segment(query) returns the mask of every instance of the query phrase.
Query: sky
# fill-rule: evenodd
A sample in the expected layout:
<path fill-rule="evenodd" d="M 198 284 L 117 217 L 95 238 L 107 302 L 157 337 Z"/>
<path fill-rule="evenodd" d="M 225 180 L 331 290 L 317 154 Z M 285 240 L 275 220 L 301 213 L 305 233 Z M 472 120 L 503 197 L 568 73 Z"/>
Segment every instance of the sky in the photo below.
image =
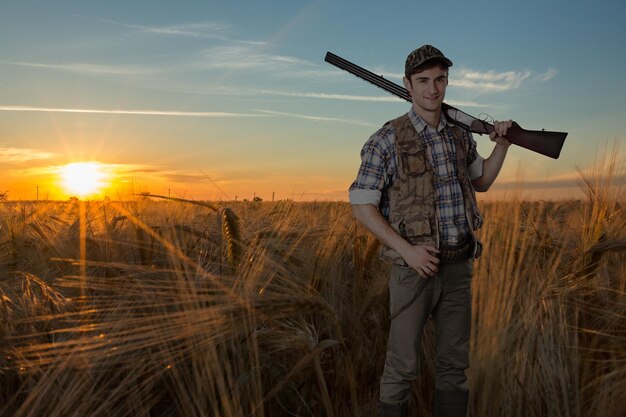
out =
<path fill-rule="evenodd" d="M 61 184 L 67 163 L 97 162 L 102 175 L 100 195 L 118 199 L 140 192 L 196 199 L 225 200 L 244 199 L 347 200 L 347 190 L 357 174 L 363 142 L 384 123 L 408 111 L 411 105 L 323 61 L 327 50 L 400 84 L 407 54 L 423 44 L 433 44 L 454 62 L 445 101 L 475 116 L 515 120 L 525 129 L 569 132 L 558 161 L 512 145 L 502 171 L 489 194 L 520 193 L 524 199 L 576 198 L 578 177 L 606 171 L 607 159 L 615 159 L 614 182 L 626 183 L 624 137 L 626 125 L 626 4 L 623 0 L 515 1 L 298 1 L 53 1 L 0 1 L 0 192 L 7 192 L 10 199 L 67 199 L 73 192 Z M 493 145 L 486 136 L 474 135 L 481 155 L 488 157 Z"/>

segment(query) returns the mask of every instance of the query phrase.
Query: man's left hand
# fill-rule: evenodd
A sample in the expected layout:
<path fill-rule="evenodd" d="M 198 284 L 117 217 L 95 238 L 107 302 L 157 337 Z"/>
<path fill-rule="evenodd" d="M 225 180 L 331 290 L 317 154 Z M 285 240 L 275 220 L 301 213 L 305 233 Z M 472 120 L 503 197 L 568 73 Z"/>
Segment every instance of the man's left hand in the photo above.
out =
<path fill-rule="evenodd" d="M 490 139 L 496 143 L 496 144 L 501 145 L 506 147 L 510 146 L 510 142 L 505 138 L 508 128 L 512 127 L 512 119 L 507 121 L 495 121 L 494 126 L 494 131 L 489 134 Z"/>

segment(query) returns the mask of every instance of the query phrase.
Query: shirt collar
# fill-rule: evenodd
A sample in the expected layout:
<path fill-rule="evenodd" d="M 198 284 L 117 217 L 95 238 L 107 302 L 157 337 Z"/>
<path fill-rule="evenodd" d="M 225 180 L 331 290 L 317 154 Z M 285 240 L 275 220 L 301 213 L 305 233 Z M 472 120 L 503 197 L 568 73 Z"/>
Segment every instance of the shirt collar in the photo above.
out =
<path fill-rule="evenodd" d="M 412 105 L 408 114 L 408 115 L 417 132 L 420 133 L 425 129 L 428 128 L 432 129 L 415 111 Z M 439 124 L 437 128 L 437 132 L 441 132 L 446 126 L 451 124 L 446 118 L 442 110 L 440 118 Z"/>

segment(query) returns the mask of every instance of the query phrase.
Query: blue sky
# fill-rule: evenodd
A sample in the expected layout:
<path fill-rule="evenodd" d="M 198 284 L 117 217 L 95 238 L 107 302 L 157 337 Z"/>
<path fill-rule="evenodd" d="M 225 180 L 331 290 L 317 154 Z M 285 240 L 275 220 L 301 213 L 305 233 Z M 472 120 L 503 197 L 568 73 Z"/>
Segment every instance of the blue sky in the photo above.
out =
<path fill-rule="evenodd" d="M 592 170 L 598 150 L 623 141 L 626 124 L 626 38 L 624 1 L 605 1 L 447 2 L 311 1 L 242 2 L 238 1 L 104 1 L 3 1 L 0 22 L 0 191 L 9 190 L 11 198 L 33 198 L 36 185 L 56 198 L 67 198 L 52 179 L 60 166 L 73 161 L 100 161 L 111 173 L 114 188 L 199 198 L 222 199 L 265 197 L 304 199 L 344 199 L 358 167 L 360 148 L 370 134 L 388 120 L 408 111 L 408 104 L 322 61 L 328 50 L 401 84 L 405 56 L 424 42 L 438 46 L 453 62 L 446 101 L 474 115 L 485 112 L 496 119 L 513 118 L 524 128 L 568 131 L 569 135 L 559 161 L 512 147 L 496 188 L 505 189 L 523 177 L 525 196 L 534 197 L 570 195 L 563 187 L 574 184 L 578 172 Z M 481 154 L 487 157 L 493 145 L 484 137 L 476 136 Z M 618 167 L 626 160 L 624 149 L 618 149 Z"/>

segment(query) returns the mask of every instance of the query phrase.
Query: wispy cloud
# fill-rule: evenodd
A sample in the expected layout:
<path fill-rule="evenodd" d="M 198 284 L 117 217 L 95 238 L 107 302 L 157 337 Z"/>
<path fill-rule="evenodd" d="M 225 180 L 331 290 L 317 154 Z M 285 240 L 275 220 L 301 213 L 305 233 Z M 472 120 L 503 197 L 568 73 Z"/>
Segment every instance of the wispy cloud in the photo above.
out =
<path fill-rule="evenodd" d="M 478 103 L 473 101 L 451 100 L 446 100 L 445 102 L 451 106 L 462 107 L 484 108 L 490 108 L 494 107 L 491 104 L 487 103 Z"/>
<path fill-rule="evenodd" d="M 319 93 L 293 92 L 274 90 L 250 90 L 254 93 L 301 98 L 310 98 L 334 100 L 360 101 L 373 102 L 402 102 L 403 100 L 397 97 L 389 95 L 390 96 L 371 96 L 351 95 L 341 94 Z"/>
<path fill-rule="evenodd" d="M 340 74 L 336 71 L 300 58 L 272 53 L 269 49 L 246 45 L 220 45 L 205 49 L 200 54 L 199 60 L 192 64 L 199 69 L 237 71 L 249 71 L 261 72 L 278 77 L 325 79 L 329 77 L 336 77 Z"/>
<path fill-rule="evenodd" d="M 453 86 L 467 89 L 496 92 L 506 91 L 519 88 L 523 81 L 528 79 L 532 72 L 528 70 L 522 71 L 512 71 L 500 72 L 492 71 L 482 72 L 466 69 L 462 69 L 450 76 L 450 85 Z"/>
<path fill-rule="evenodd" d="M 333 117 L 319 116 L 300 114 L 267 110 L 262 110 L 255 110 L 264 114 L 297 118 L 314 121 L 329 122 L 337 122 L 370 127 L 377 127 L 378 125 L 373 124 L 358 120 L 339 118 Z"/>
<path fill-rule="evenodd" d="M 0 106 L 0 111 L 42 112 L 64 113 L 103 114 L 163 116 L 199 117 L 214 118 L 267 117 L 276 116 L 284 116 L 316 121 L 345 123 L 363 126 L 376 127 L 377 125 L 358 120 L 300 114 L 281 112 L 263 109 L 257 110 L 253 113 L 210 112 L 167 111 L 153 110 L 124 110 L 102 109 L 88 109 L 56 108 L 21 106 Z"/>
<path fill-rule="evenodd" d="M 108 163 L 97 161 L 80 161 L 88 163 L 91 162 L 97 164 L 99 170 L 109 178 L 123 179 L 134 172 L 141 172 L 144 170 L 150 170 L 152 166 L 139 164 L 130 164 Z M 24 177 L 29 176 L 44 176 L 57 175 L 63 171 L 68 163 L 57 163 L 48 165 L 34 166 L 12 170 L 13 174 L 18 174 Z"/>
<path fill-rule="evenodd" d="M 551 68 L 544 73 L 537 76 L 537 81 L 540 82 L 545 82 L 550 80 L 555 77 L 558 73 L 559 71 L 555 69 Z"/>
<path fill-rule="evenodd" d="M 195 188 L 200 184 L 209 185 L 216 188 L 222 192 L 219 186 L 211 176 L 201 171 L 195 171 L 174 169 L 162 166 L 146 164 L 127 164 L 115 166 L 115 176 L 119 182 L 124 183 L 124 182 L 131 183 L 138 180 L 154 184 L 172 184 L 180 186 Z"/>
<path fill-rule="evenodd" d="M 154 110 L 135 110 L 113 109 L 87 109 L 65 108 L 34 107 L 28 106 L 0 106 L 0 111 L 44 112 L 67 113 L 108 114 L 131 115 L 162 116 L 204 117 L 211 118 L 247 117 L 262 117 L 262 115 L 254 113 L 211 112 L 168 111 Z"/>
<path fill-rule="evenodd" d="M 20 148 L 1 146 L 0 144 L 0 163 L 21 163 L 38 160 L 45 160 L 54 157 L 54 154 L 48 152 L 44 152 L 26 148 Z"/>
<path fill-rule="evenodd" d="M 212 179 L 204 173 L 198 172 L 199 173 L 176 171 L 166 171 L 158 174 L 164 181 L 169 183 L 192 184 L 196 184 L 204 182 L 208 182 Z"/>
<path fill-rule="evenodd" d="M 324 80 L 342 75 L 331 69 L 325 69 L 319 65 L 299 58 L 271 53 L 261 46 L 239 45 L 220 45 L 194 53 L 182 62 L 161 63 L 157 66 L 137 65 L 114 65 L 80 62 L 59 64 L 55 63 L 31 62 L 20 62 L 0 61 L 2 64 L 57 71 L 90 76 L 102 76 L 141 80 L 150 77 L 156 77 L 179 72 L 216 70 L 232 72 L 261 72 L 277 78 L 313 79 Z"/>
<path fill-rule="evenodd" d="M 211 39 L 251 45 L 263 46 L 268 44 L 262 41 L 258 41 L 240 40 L 232 38 L 228 34 L 232 27 L 230 25 L 218 22 L 204 22 L 184 23 L 175 25 L 159 26 L 152 26 L 132 24 L 106 19 L 98 19 L 99 21 L 117 26 L 135 30 L 145 33 L 165 36 L 169 36 Z"/>
<path fill-rule="evenodd" d="M 222 33 L 232 27 L 223 23 L 211 22 L 188 23 L 184 24 L 163 26 L 151 26 L 125 23 L 113 20 L 99 18 L 98 21 L 114 25 L 131 29 L 135 29 L 146 32 L 158 34 L 195 37 L 211 36 L 217 33 Z"/>
<path fill-rule="evenodd" d="M 215 46 L 204 51 L 203 55 L 206 59 L 204 63 L 205 68 L 214 69 L 228 69 L 232 70 L 251 69 L 261 69 L 265 71 L 272 71 L 278 68 L 297 65 L 304 66 L 308 65 L 308 62 L 297 58 L 268 53 L 245 46 L 238 45 L 236 46 Z"/>
<path fill-rule="evenodd" d="M 179 170 L 168 168 L 163 166 L 148 164 L 132 164 L 106 164 L 110 170 L 115 172 L 116 176 L 122 180 L 125 180 L 140 177 L 155 179 L 161 181 L 183 183 L 195 183 L 210 178 L 205 174 L 201 172 L 192 172 L 184 170 Z"/>
<path fill-rule="evenodd" d="M 159 72 L 144 66 L 126 65 L 105 65 L 86 63 L 52 64 L 44 63 L 22 62 L 1 62 L 4 64 L 28 67 L 46 69 L 88 75 L 100 75 L 123 76 L 142 77 L 156 74 Z"/>

